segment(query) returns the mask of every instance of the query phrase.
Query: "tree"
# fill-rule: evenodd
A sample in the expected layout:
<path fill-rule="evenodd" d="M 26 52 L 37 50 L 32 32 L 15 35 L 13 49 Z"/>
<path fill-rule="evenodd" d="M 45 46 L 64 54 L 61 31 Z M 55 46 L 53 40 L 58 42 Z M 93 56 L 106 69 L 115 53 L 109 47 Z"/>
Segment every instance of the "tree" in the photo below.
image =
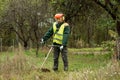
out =
<path fill-rule="evenodd" d="M 71 45 L 69 46 L 77 47 L 76 45 L 77 44 L 82 40 L 84 44 L 83 47 L 86 47 L 88 44 L 88 47 L 92 47 L 95 43 L 98 40 L 96 40 L 99 34 L 96 29 L 97 29 L 96 26 L 98 25 L 97 22 L 101 16 L 99 15 L 103 15 L 107 14 L 103 11 L 104 10 L 98 7 L 96 7 L 96 3 L 92 2 L 94 1 L 88 0 L 66 0 L 68 1 L 64 0 L 53 0 L 51 1 L 54 13 L 59 12 L 63 12 L 65 14 L 66 20 L 70 25 L 71 27 L 71 36 L 72 36 L 70 40 L 70 43 L 76 42 L 76 44 L 69 44 Z M 106 40 L 105 38 L 100 36 L 102 40 L 98 41 L 99 42 L 95 44 L 97 44 L 104 40 Z M 109 35 L 104 32 L 106 31 L 102 31 L 105 33 L 103 34 L 107 36 Z M 98 28 L 102 30 L 101 27 L 102 26 L 99 26 L 101 28 Z M 107 28 L 108 27 L 104 28 L 107 29 Z M 79 47 L 81 46 L 77 46 Z"/>
<path fill-rule="evenodd" d="M 4 25 L 1 26 L 3 26 L 9 30 L 13 31 L 17 36 L 18 37 L 20 42 L 24 44 L 23 45 L 25 49 L 28 48 L 28 43 L 31 39 L 33 44 L 34 43 L 37 47 L 37 50 L 36 55 L 38 55 L 39 44 L 41 35 L 42 35 L 42 30 L 43 32 L 42 28 L 46 26 L 47 26 L 47 22 L 46 20 L 48 16 L 47 17 L 47 12 L 48 8 L 47 7 L 48 3 L 47 0 L 10 0 L 8 6 L 5 10 L 5 12 L 2 16 L 2 20 Z M 39 25 L 40 23 L 45 23 L 40 25 Z"/>
<path fill-rule="evenodd" d="M 109 0 L 103 0 L 103 2 L 99 0 L 93 0 L 96 4 L 103 8 L 107 13 L 108 11 L 108 13 L 116 23 L 116 29 L 118 33 L 119 37 L 120 35 L 120 1 L 118 0 L 113 0 L 115 1 Z"/>
<path fill-rule="evenodd" d="M 115 1 L 109 0 L 104 0 L 104 2 L 102 2 L 98 0 L 94 0 L 94 2 L 105 10 L 112 18 L 116 23 L 116 29 L 119 37 L 120 37 L 120 0 L 113 0 Z M 119 47 L 116 47 L 115 51 L 116 57 L 116 58 L 120 59 L 120 53 L 119 55 L 120 51 L 119 53 Z M 119 38 L 117 40 L 118 40 L 116 44 L 118 44 L 116 46 L 120 45 L 117 43 L 120 43 Z"/>

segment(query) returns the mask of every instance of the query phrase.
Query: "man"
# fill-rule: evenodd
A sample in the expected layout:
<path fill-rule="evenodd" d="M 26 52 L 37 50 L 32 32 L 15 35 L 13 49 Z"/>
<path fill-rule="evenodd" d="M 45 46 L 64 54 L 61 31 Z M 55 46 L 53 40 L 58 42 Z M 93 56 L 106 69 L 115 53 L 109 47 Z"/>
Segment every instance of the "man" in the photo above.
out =
<path fill-rule="evenodd" d="M 62 58 L 64 65 L 64 71 L 68 71 L 68 66 L 67 51 L 67 45 L 68 37 L 70 32 L 70 28 L 68 23 L 65 22 L 65 19 L 64 14 L 60 13 L 56 13 L 58 14 L 55 14 L 54 19 L 55 17 L 56 22 L 54 22 L 52 27 L 50 27 L 50 29 L 46 33 L 41 40 L 43 43 L 48 40 L 52 35 L 53 37 L 53 43 L 54 47 L 53 45 L 54 49 L 54 57 L 53 55 L 54 59 L 54 63 L 53 70 L 56 71 L 58 70 L 58 61 L 60 52 L 61 52 Z"/>

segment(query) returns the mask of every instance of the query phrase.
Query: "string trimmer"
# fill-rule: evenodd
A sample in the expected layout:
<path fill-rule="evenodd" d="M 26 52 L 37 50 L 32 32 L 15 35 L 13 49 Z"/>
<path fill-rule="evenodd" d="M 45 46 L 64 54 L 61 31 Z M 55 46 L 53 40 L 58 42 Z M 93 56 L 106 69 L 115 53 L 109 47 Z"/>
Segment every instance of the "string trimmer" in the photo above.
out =
<path fill-rule="evenodd" d="M 50 70 L 46 68 L 43 68 L 44 65 L 49 55 L 53 48 L 53 46 L 52 46 L 47 54 L 47 55 L 44 60 L 40 68 L 42 72 L 50 72 Z"/>

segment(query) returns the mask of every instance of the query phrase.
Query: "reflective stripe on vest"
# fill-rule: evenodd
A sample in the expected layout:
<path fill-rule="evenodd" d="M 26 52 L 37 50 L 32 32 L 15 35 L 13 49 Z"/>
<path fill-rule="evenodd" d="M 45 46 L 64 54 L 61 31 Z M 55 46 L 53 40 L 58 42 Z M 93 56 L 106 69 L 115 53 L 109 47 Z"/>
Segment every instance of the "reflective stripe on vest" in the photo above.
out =
<path fill-rule="evenodd" d="M 61 25 L 58 31 L 59 32 L 56 32 L 57 28 L 56 25 L 56 21 L 53 25 L 54 36 L 53 37 L 53 43 L 62 44 L 63 36 L 64 27 L 64 23 Z"/>

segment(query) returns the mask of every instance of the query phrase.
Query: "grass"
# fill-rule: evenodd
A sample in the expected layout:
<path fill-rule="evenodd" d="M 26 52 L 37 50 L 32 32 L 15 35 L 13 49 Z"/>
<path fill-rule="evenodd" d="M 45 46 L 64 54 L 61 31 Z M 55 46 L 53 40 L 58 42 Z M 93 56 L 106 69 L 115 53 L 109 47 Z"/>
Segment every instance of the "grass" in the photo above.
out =
<path fill-rule="evenodd" d="M 39 52 L 39 56 L 36 58 L 35 54 L 35 50 L 23 51 L 25 50 L 20 49 L 20 50 L 13 53 L 13 52 L 0 53 L 0 80 L 120 80 L 120 66 L 118 61 L 114 61 L 114 63 L 111 59 L 111 56 L 108 52 L 108 54 L 97 54 L 97 55 L 90 53 L 92 54 L 72 54 L 73 49 L 69 49 L 70 53 L 68 53 L 69 66 L 69 70 L 68 72 L 64 72 L 63 69 L 63 63 L 60 55 L 59 59 L 59 70 L 58 72 L 54 72 L 52 69 L 53 61 L 53 54 L 51 53 L 46 62 L 44 66 L 44 68 L 47 68 L 51 70 L 51 72 L 41 72 L 40 69 L 39 69 L 42 63 L 45 58 L 45 54 L 47 54 L 48 50 L 42 51 Z M 96 50 L 98 50 L 97 47 Z M 79 51 L 79 49 L 76 50 Z"/>
<path fill-rule="evenodd" d="M 83 51 L 102 51 L 104 49 L 101 47 L 98 47 L 94 48 L 82 48 L 78 49 L 74 48 L 69 48 L 70 53 L 71 52 L 75 52 L 74 51 L 76 52 Z"/>
<path fill-rule="evenodd" d="M 84 68 L 89 68 L 93 69 L 100 68 L 100 66 L 105 66 L 106 64 L 109 60 L 109 55 L 105 54 L 106 55 L 100 55 L 86 54 L 82 54 L 78 55 L 72 55 L 69 57 L 70 65 L 70 69 L 75 70 L 75 69 L 78 70 L 82 70 Z"/>

